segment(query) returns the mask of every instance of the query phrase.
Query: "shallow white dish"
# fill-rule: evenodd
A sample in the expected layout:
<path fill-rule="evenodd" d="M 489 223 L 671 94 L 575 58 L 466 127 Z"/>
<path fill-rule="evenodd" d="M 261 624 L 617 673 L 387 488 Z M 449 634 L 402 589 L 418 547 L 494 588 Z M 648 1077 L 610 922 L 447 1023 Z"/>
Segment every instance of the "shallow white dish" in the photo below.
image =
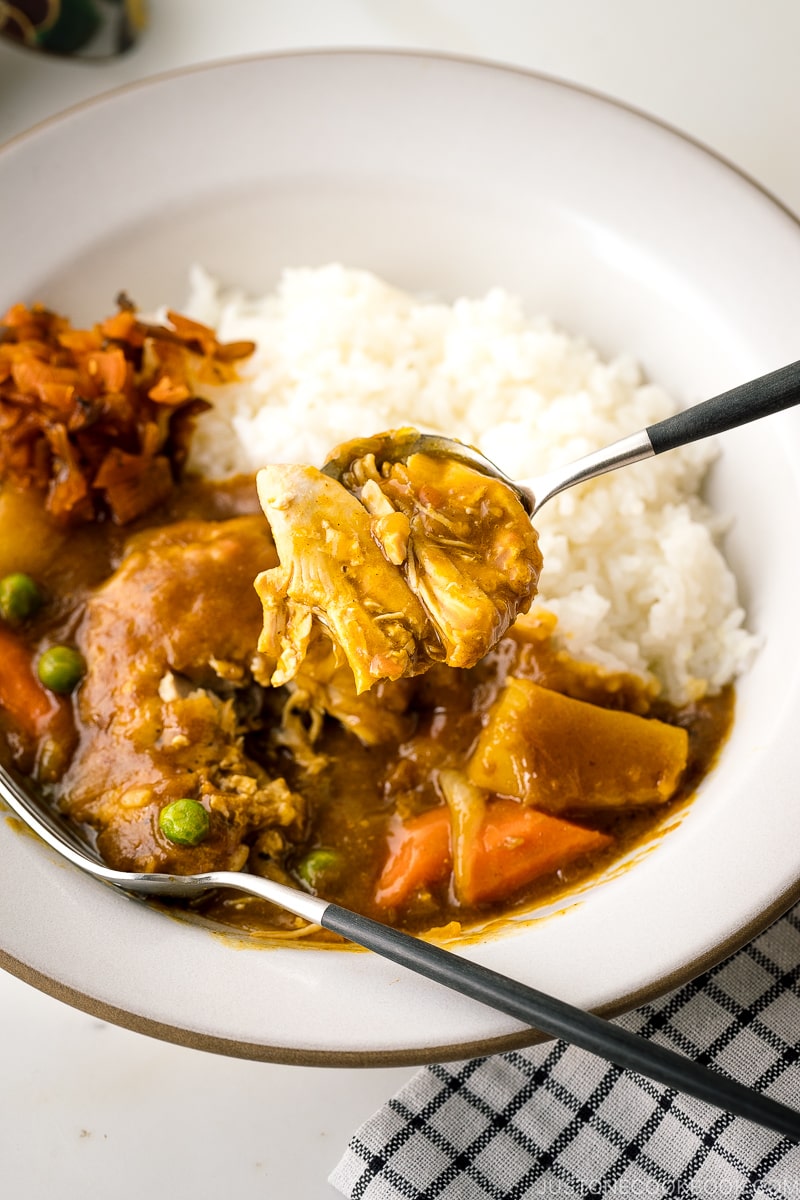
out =
<path fill-rule="evenodd" d="M 800 229 L 768 196 L 702 148 L 629 110 L 559 83 L 501 67 L 432 56 L 373 51 L 295 54 L 234 62 L 167 76 L 81 107 L 14 142 L 0 154 L 5 240 L 0 309 L 17 300 L 40 300 L 80 321 L 98 318 L 124 288 L 144 309 L 165 302 L 180 308 L 191 261 L 259 293 L 272 288 L 283 266 L 338 261 L 370 269 L 403 287 L 452 297 L 501 285 L 609 353 L 630 349 L 652 375 L 689 403 L 798 357 Z M 794 741 L 800 717 L 800 569 L 793 547 L 800 504 L 800 414 L 790 413 L 728 435 L 712 483 L 713 500 L 736 519 L 727 545 L 763 652 L 739 687 L 736 727 L 718 765 L 681 823 L 627 871 L 617 873 L 552 915 L 460 952 L 580 1005 L 614 1011 L 658 993 L 720 958 L 800 895 L 800 809 L 795 800 Z M 0 821 L 0 965 L 77 1006 L 157 1036 L 231 1054 L 304 1063 L 417 1062 L 501 1049 L 531 1039 L 517 1024 L 362 952 L 257 947 L 164 915 L 84 878 L 4 819 Z"/>

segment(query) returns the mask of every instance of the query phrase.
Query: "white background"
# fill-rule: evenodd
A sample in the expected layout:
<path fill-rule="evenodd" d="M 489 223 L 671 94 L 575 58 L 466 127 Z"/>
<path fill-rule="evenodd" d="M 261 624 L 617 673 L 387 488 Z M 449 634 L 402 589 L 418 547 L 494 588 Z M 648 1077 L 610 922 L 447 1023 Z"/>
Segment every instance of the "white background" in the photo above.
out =
<path fill-rule="evenodd" d="M 79 100 L 174 67 L 259 51 L 326 46 L 386 46 L 440 50 L 515 63 L 598 90 L 657 116 L 705 143 L 756 179 L 788 207 L 800 213 L 800 7 L 795 0 L 675 0 L 666 5 L 637 0 L 301 0 L 150 0 L 151 23 L 138 46 L 125 58 L 100 64 L 45 59 L 0 44 L 0 143 Z M 0 1196 L 24 1200 L 133 1200 L 148 1192 L 177 1199 L 225 1194 L 246 1200 L 264 1197 L 320 1200 L 337 1195 L 325 1181 L 355 1127 L 412 1075 L 410 1069 L 350 1070 L 295 1068 L 227 1059 L 150 1040 L 78 1013 L 0 972 Z M 0 219 L 0 270 L 3 239 L 14 231 L 10 213 Z"/>

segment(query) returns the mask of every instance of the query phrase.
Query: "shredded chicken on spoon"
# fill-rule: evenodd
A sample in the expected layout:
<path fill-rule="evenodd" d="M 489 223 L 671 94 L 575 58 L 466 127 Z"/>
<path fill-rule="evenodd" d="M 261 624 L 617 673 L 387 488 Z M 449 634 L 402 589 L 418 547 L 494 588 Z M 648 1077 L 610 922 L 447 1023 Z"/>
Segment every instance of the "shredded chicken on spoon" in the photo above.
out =
<path fill-rule="evenodd" d="M 339 659 L 350 664 L 359 694 L 381 681 L 419 674 L 438 661 L 464 669 L 479 661 L 534 599 L 542 563 L 536 532 L 519 500 L 506 485 L 455 459 L 416 453 L 399 462 L 398 448 L 409 437 L 406 429 L 339 446 L 330 457 L 350 462 L 338 481 L 311 466 L 273 465 L 258 472 L 259 499 L 271 527 L 280 565 L 259 575 L 255 585 L 264 606 L 264 625 L 258 649 L 278 662 L 270 682 L 277 686 L 293 678 L 321 639 L 332 644 Z"/>

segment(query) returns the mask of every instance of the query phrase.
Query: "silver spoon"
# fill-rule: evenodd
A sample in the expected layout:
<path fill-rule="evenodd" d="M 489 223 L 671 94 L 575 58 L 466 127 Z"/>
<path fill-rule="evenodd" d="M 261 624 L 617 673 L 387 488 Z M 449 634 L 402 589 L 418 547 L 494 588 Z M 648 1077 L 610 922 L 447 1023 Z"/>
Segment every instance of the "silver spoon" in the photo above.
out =
<path fill-rule="evenodd" d="M 800 401 L 800 365 L 798 361 L 725 392 L 534 479 L 514 481 L 475 448 L 443 436 L 404 429 L 361 442 L 365 453 L 379 441 L 384 461 L 403 461 L 416 452 L 449 457 L 463 462 L 505 483 L 516 495 L 531 518 L 553 496 L 581 482 L 794 406 Z M 360 454 L 358 441 L 346 443 L 334 453 L 321 470 L 340 482 L 348 466 Z"/>
<path fill-rule="evenodd" d="M 618 1026 L 446 950 L 295 888 L 243 872 L 220 871 L 188 876 L 126 872 L 108 868 L 57 813 L 49 811 L 0 764 L 0 795 L 20 819 L 55 851 L 85 872 L 126 892 L 175 897 L 194 896 L 216 888 L 230 888 L 262 898 L 424 976 L 521 1021 L 546 1034 L 565 1040 L 624 1069 L 632 1070 L 800 1142 L 800 1113 L 749 1089 L 739 1083 Z"/>

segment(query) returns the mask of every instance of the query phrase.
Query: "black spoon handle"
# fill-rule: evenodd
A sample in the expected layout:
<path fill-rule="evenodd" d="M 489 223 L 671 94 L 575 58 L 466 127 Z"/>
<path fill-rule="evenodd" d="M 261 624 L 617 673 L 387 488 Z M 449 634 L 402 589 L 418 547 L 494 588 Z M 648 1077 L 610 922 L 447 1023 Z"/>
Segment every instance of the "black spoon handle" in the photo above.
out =
<path fill-rule="evenodd" d="M 331 903 L 326 906 L 320 920 L 321 925 L 399 964 L 515 1018 L 543 1032 L 565 1040 L 627 1070 L 636 1071 L 656 1081 L 780 1133 L 796 1142 L 800 1141 L 800 1113 L 751 1090 L 729 1078 L 598 1017 L 434 945 L 354 913 Z"/>
<path fill-rule="evenodd" d="M 674 449 L 691 442 L 715 435 L 749 422 L 781 411 L 800 402 L 800 360 L 750 381 L 680 412 L 647 428 L 647 432 L 655 454 Z"/>

